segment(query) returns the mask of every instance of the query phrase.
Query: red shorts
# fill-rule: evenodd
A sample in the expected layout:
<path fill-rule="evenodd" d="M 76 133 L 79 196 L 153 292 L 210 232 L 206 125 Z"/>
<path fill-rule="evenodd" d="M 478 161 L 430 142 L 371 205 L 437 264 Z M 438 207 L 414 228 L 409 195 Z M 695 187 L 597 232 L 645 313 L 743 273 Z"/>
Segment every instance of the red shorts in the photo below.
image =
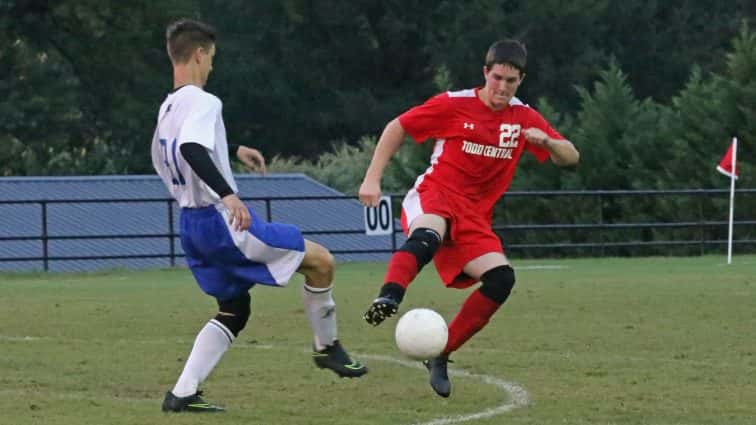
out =
<path fill-rule="evenodd" d="M 475 204 L 466 198 L 461 196 L 434 190 L 424 190 L 419 192 L 415 189 L 411 189 L 403 200 L 403 204 L 401 221 L 405 234 L 408 234 L 409 224 L 417 217 L 422 214 L 434 214 L 445 218 L 449 227 L 445 238 L 441 246 L 434 256 L 434 263 L 438 273 L 446 287 L 467 288 L 478 281 L 463 273 L 463 268 L 468 262 L 485 254 L 493 252 L 503 253 L 503 248 L 500 240 L 491 227 L 492 222 L 490 213 L 477 211 Z"/>

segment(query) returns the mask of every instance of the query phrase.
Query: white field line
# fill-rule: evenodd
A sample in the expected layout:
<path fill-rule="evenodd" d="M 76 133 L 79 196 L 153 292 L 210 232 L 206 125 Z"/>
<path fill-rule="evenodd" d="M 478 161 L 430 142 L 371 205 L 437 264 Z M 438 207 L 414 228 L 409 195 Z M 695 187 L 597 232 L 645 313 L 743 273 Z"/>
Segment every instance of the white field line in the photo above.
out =
<path fill-rule="evenodd" d="M 64 400 L 89 401 L 90 405 L 94 400 L 105 400 L 129 403 L 139 403 L 155 405 L 159 404 L 162 396 L 159 394 L 154 397 L 143 397 L 145 398 L 117 396 L 100 393 L 94 395 L 90 393 L 78 392 L 69 392 L 64 392 L 46 393 L 52 398 L 56 400 Z M 0 396 L 13 395 L 25 395 L 32 398 L 40 396 L 40 391 L 33 389 L 0 389 Z"/>
<path fill-rule="evenodd" d="M 519 385 L 490 375 L 476 374 L 450 368 L 448 372 L 450 376 L 476 379 L 486 384 L 495 386 L 510 396 L 510 400 L 502 404 L 473 413 L 439 418 L 412 425 L 449 425 L 492 417 L 528 405 L 530 401 L 527 391 Z M 424 369 L 421 363 L 408 361 L 387 356 L 361 353 L 355 353 L 358 357 L 372 360 L 385 362 L 416 369 Z M 44 339 L 40 337 L 24 336 L 12 336 L 0 335 L 0 340 L 29 342 Z M 238 343 L 233 345 L 239 348 L 266 349 L 279 348 L 266 344 L 258 344 Z M 141 402 L 145 399 L 112 397 L 124 401 Z M 147 340 L 145 341 L 131 341 L 133 342 L 150 344 L 158 341 Z M 78 399 L 78 395 L 72 394 L 67 398 Z M 159 341 L 164 343 L 167 341 Z"/>
<path fill-rule="evenodd" d="M 9 341 L 36 341 L 41 339 L 40 337 L 26 336 L 16 336 L 0 335 L 0 340 Z"/>
<path fill-rule="evenodd" d="M 715 265 L 719 267 L 726 267 L 736 265 L 748 265 L 756 263 L 756 262 L 747 260 L 739 259 L 735 257 L 732 264 L 727 264 L 726 262 L 722 263 L 716 263 Z"/>
<path fill-rule="evenodd" d="M 499 405 L 475 413 L 438 418 L 427 422 L 417 423 L 412 425 L 447 425 L 487 418 L 514 410 L 528 405 L 530 401 L 527 391 L 519 385 L 490 375 L 474 374 L 459 370 L 449 369 L 448 374 L 452 376 L 476 379 L 481 381 L 486 384 L 493 385 L 509 394 L 511 400 Z M 397 364 L 403 366 L 412 368 L 425 369 L 419 362 L 412 362 L 391 357 L 386 356 L 357 353 L 357 357 Z"/>
<path fill-rule="evenodd" d="M 0 341 L 21 342 L 39 342 L 58 341 L 73 342 L 81 344 L 105 341 L 115 344 L 123 343 L 149 345 L 182 344 L 190 347 L 195 340 L 174 339 L 147 339 L 143 340 L 133 339 L 85 339 L 42 336 L 26 336 L 4 335 L 0 334 Z M 749 369 L 755 369 L 752 366 L 734 362 L 720 362 L 708 360 L 688 359 L 678 359 L 670 357 L 644 357 L 621 355 L 608 355 L 604 356 L 596 356 L 596 360 L 647 363 L 670 363 L 724 368 L 737 367 Z M 250 343 L 235 341 L 230 348 L 243 349 L 260 349 L 264 350 L 281 349 L 296 349 L 292 347 L 275 346 L 270 344 Z M 560 359 L 574 357 L 578 354 L 571 352 L 555 352 L 534 350 L 527 353 L 528 355 L 546 358 L 556 358 Z M 480 352 L 488 352 L 501 353 L 501 349 L 477 348 Z M 398 362 L 402 360 L 386 357 L 387 360 L 379 359 L 379 361 Z M 459 376 L 477 376 L 469 374 Z M 418 367 L 414 363 L 411 367 Z M 310 353 L 307 349 L 302 351 Z"/>
<path fill-rule="evenodd" d="M 529 265 L 525 266 L 515 266 L 515 270 L 558 270 L 565 269 L 569 268 L 569 266 L 561 265 Z"/>

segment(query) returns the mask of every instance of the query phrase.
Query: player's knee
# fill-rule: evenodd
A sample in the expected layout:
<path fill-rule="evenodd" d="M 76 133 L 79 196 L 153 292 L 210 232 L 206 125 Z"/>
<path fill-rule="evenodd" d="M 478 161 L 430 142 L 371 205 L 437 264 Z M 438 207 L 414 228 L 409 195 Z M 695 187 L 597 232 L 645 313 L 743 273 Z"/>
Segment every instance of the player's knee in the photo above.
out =
<path fill-rule="evenodd" d="M 313 262 L 313 270 L 318 274 L 322 276 L 328 276 L 332 275 L 335 267 L 335 259 L 333 255 L 327 249 L 323 248 L 322 250 L 319 250 Z"/>
<path fill-rule="evenodd" d="M 251 299 L 249 293 L 245 293 L 235 298 L 225 301 L 219 301 L 219 312 L 214 319 L 226 326 L 236 337 L 247 323 L 251 313 Z"/>
<path fill-rule="evenodd" d="M 483 283 L 480 288 L 481 294 L 499 304 L 504 303 L 509 296 L 515 283 L 515 274 L 513 268 L 508 265 L 504 265 L 493 268 L 484 273 L 481 278 Z"/>
<path fill-rule="evenodd" d="M 332 275 L 335 265 L 335 259 L 328 249 L 318 244 L 308 241 L 307 251 L 302 266 L 306 275 L 316 274 L 319 276 L 328 276 Z"/>
<path fill-rule="evenodd" d="M 327 250 L 326 250 L 323 256 L 322 263 L 322 270 L 327 273 L 332 273 L 335 267 L 335 258 L 331 252 Z"/>
<path fill-rule="evenodd" d="M 407 240 L 399 250 L 409 252 L 415 256 L 419 267 L 421 267 L 428 263 L 439 248 L 441 244 L 441 237 L 439 233 L 432 229 L 428 228 L 418 228 L 413 231 Z"/>

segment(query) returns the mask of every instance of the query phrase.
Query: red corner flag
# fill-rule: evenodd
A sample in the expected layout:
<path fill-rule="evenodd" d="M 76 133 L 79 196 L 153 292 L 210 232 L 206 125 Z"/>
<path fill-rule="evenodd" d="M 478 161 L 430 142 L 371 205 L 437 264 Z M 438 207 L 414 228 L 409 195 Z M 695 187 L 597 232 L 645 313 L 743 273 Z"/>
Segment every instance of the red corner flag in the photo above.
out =
<path fill-rule="evenodd" d="M 737 179 L 738 175 L 737 165 L 735 162 L 736 158 L 735 158 L 737 146 L 737 140 L 735 137 L 729 148 L 717 167 L 717 170 L 723 174 L 729 177 Z"/>
<path fill-rule="evenodd" d="M 731 264 L 732 258 L 733 230 L 734 218 L 734 205 L 735 181 L 738 176 L 736 163 L 737 159 L 737 149 L 738 141 L 736 137 L 733 137 L 731 145 L 717 167 L 718 171 L 730 177 L 730 199 L 728 237 L 728 251 L 727 264 Z"/>

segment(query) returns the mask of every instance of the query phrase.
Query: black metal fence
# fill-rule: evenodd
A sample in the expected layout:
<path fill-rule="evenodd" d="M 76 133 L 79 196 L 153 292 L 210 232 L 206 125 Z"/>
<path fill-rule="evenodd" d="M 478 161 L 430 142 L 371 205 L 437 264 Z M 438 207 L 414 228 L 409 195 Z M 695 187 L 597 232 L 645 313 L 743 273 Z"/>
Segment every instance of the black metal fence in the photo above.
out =
<path fill-rule="evenodd" d="M 509 192 L 500 206 L 499 223 L 493 227 L 502 237 L 507 249 L 521 256 L 557 256 L 654 255 L 699 255 L 726 250 L 728 240 L 729 190 L 694 189 L 690 190 L 631 190 Z M 738 189 L 736 193 L 733 243 L 739 253 L 756 252 L 756 189 Z M 525 213 L 539 217 L 540 222 L 534 222 L 529 217 L 516 214 L 518 203 L 538 201 L 544 209 L 523 208 Z"/>
<path fill-rule="evenodd" d="M 518 200 L 546 205 L 556 201 L 559 208 L 554 209 L 558 215 L 571 221 L 549 220 L 545 222 L 533 222 L 533 217 L 544 217 L 525 207 L 530 217 L 504 217 L 506 225 L 498 221 L 493 228 L 502 238 L 508 252 L 516 252 L 518 256 L 635 255 L 668 254 L 670 247 L 684 248 L 682 254 L 705 254 L 711 249 L 723 250 L 727 243 L 729 190 L 694 189 L 690 190 L 655 190 L 639 191 L 613 190 L 591 191 L 535 191 L 507 193 L 502 208 L 507 211 L 512 210 L 511 204 Z M 0 205 L 17 204 L 39 205 L 41 234 L 29 236 L 0 236 L 0 241 L 41 241 L 41 251 L 39 256 L 9 257 L 0 255 L 0 262 L 41 261 L 46 272 L 51 261 L 138 259 L 143 258 L 169 258 L 171 266 L 183 255 L 175 251 L 176 226 L 174 218 L 175 202 L 166 198 L 144 198 L 140 199 L 34 200 L 0 201 Z M 48 207 L 53 204 L 71 204 L 137 203 L 162 203 L 166 205 L 169 226 L 167 233 L 145 234 L 96 234 L 55 236 L 48 233 Z M 155 254 L 121 255 L 49 256 L 49 243 L 55 240 L 140 239 L 168 238 L 169 252 Z M 736 230 L 733 242 L 740 252 L 755 252 L 756 246 L 756 189 L 737 189 L 736 194 L 736 210 L 741 206 L 734 224 Z M 271 204 L 278 201 L 309 200 L 333 200 L 356 199 L 352 196 L 314 196 L 310 197 L 285 197 L 241 198 L 245 201 L 264 202 L 266 219 L 273 220 Z M 397 235 L 401 230 L 396 224 L 389 244 L 382 248 L 366 250 L 333 250 L 333 254 L 378 253 L 390 253 L 397 249 Z M 332 234 L 362 234 L 365 230 L 347 229 L 323 231 L 303 231 L 303 235 Z M 642 203 L 648 212 L 658 210 L 661 214 L 622 213 L 622 208 L 633 209 Z M 392 195 L 396 215 L 402 195 Z M 565 205 L 580 205 L 575 215 Z M 637 221 L 638 217 L 654 217 L 649 220 Z M 626 231 L 641 231 L 634 236 L 630 235 Z M 577 203 L 557 202 L 561 198 Z M 663 247 L 663 251 L 648 249 Z"/>

